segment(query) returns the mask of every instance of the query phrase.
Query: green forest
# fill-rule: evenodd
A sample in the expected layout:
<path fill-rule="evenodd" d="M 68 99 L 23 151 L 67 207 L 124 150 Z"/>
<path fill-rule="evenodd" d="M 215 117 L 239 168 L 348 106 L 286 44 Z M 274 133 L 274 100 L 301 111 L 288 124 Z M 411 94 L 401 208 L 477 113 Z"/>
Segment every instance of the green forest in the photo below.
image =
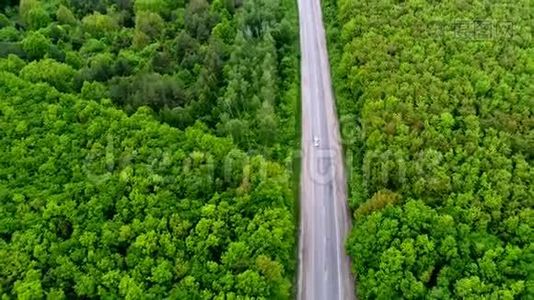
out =
<path fill-rule="evenodd" d="M 534 2 L 527 0 L 506 2 L 485 0 L 467 1 L 450 1 L 330 0 L 323 3 L 328 30 L 329 48 L 346 157 L 350 175 L 350 202 L 354 215 L 354 226 L 346 247 L 351 257 L 360 299 L 534 299 L 534 119 L 532 109 L 534 105 Z"/>
<path fill-rule="evenodd" d="M 0 298 L 7 299 L 289 299 L 296 296 L 298 204 L 300 131 L 300 85 L 297 0 L 0 0 Z M 357 299 L 534 299 L 534 1 L 322 0 L 331 65 L 345 158 L 353 226 L 345 246 L 351 258 Z"/>
<path fill-rule="evenodd" d="M 293 295 L 293 279 L 296 267 L 296 197 L 291 159 L 298 142 L 297 119 L 299 88 L 296 3 L 288 0 L 187 0 L 23 0 L 0 2 L 0 294 L 2 299 L 285 299 Z"/>

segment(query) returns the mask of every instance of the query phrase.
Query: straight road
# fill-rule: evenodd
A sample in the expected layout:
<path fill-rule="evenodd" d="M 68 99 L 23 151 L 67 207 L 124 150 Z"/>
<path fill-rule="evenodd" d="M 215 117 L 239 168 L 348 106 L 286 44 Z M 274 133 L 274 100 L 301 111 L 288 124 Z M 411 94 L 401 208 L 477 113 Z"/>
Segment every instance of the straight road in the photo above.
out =
<path fill-rule="evenodd" d="M 331 83 L 325 35 L 322 19 L 320 0 L 298 0 L 300 29 L 302 100 L 302 164 L 300 188 L 300 211 L 298 299 L 345 300 L 355 299 L 354 284 L 350 271 L 350 261 L 344 249 L 344 243 L 350 227 L 350 219 L 347 205 L 346 184 L 339 130 Z"/>

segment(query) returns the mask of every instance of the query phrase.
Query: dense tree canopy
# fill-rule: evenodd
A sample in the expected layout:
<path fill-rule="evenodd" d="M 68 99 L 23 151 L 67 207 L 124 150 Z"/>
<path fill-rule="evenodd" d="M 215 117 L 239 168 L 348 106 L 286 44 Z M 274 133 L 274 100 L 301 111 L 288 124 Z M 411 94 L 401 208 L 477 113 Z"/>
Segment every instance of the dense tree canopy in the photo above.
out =
<path fill-rule="evenodd" d="M 286 299 L 292 296 L 292 280 L 295 268 L 295 205 L 292 169 L 285 164 L 296 144 L 295 116 L 298 86 L 295 3 L 286 0 L 266 1 L 75 0 L 65 1 L 23 0 L 18 7 L 10 2 L 2 2 L 0 20 L 0 199 L 0 298 L 41 299 L 103 298 L 108 299 Z"/>
<path fill-rule="evenodd" d="M 143 108 L 130 117 L 112 107 L 108 100 L 101 103 L 82 100 L 73 95 L 60 93 L 46 85 L 28 83 L 5 71 L 0 77 L 1 149 L 5 150 L 0 160 L 0 194 L 2 206 L 0 226 L 0 290 L 7 295 L 34 298 L 53 295 L 69 298 L 119 295 L 129 298 L 183 295 L 188 298 L 230 295 L 274 297 L 289 297 L 291 276 L 293 269 L 294 225 L 290 181 L 284 168 L 259 156 L 250 156 L 235 147 L 229 139 L 217 138 L 207 133 L 205 126 L 198 124 L 183 132 L 152 120 L 150 110 Z"/>
<path fill-rule="evenodd" d="M 325 2 L 325 6 L 340 114 L 351 177 L 351 205 L 354 209 L 354 229 L 346 246 L 353 260 L 360 298 L 366 299 L 453 299 L 531 299 L 534 295 L 534 167 L 534 127 L 533 110 L 534 84 L 532 23 L 534 10 L 533 1 L 516 1 L 509 5 L 486 1 L 371 1 L 341 0 Z"/>
<path fill-rule="evenodd" d="M 51 1 L 23 0 L 16 11 L 13 7 L 4 10 L 5 24 L 0 26 L 0 56 L 16 55 L 27 60 L 51 59 L 68 65 L 76 71 L 70 92 L 80 93 L 84 83 L 103 82 L 109 98 L 131 115 L 141 106 L 150 106 L 159 120 L 184 130 L 200 120 L 221 135 L 232 135 L 234 142 L 246 150 L 253 149 L 278 159 L 284 159 L 288 151 L 280 151 L 280 145 L 295 144 L 294 115 L 298 85 L 296 46 L 297 39 L 295 3 L 286 0 L 266 1 L 251 0 L 242 2 L 193 0 L 187 1 L 151 0 L 122 1 L 102 0 L 80 1 Z M 267 135 L 264 128 L 272 128 L 276 134 Z M 257 136 L 267 136 L 265 143 Z"/>

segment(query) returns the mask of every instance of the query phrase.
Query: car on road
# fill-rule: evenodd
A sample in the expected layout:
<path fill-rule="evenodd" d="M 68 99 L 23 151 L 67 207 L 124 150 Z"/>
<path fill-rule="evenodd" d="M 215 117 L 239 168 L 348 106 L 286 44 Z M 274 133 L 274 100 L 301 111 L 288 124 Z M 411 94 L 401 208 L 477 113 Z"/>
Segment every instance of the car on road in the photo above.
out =
<path fill-rule="evenodd" d="M 320 143 L 320 141 L 318 137 L 316 136 L 314 136 L 313 139 L 313 143 L 314 147 L 319 147 Z"/>

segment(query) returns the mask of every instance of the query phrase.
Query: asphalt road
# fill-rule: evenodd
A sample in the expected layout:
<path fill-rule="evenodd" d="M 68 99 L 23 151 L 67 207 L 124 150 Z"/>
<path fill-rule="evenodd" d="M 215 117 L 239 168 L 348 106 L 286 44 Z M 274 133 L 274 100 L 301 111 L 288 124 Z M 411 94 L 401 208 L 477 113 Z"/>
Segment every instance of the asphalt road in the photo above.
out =
<path fill-rule="evenodd" d="M 351 222 L 347 203 L 346 184 L 339 130 L 332 89 L 326 44 L 325 31 L 323 26 L 320 0 L 298 0 L 300 29 L 302 100 L 302 164 L 300 188 L 300 217 L 298 299 L 345 300 L 355 299 L 353 279 L 350 272 L 350 262 L 344 249 L 344 244 Z M 314 139 L 318 139 L 319 143 L 315 146 Z"/>

